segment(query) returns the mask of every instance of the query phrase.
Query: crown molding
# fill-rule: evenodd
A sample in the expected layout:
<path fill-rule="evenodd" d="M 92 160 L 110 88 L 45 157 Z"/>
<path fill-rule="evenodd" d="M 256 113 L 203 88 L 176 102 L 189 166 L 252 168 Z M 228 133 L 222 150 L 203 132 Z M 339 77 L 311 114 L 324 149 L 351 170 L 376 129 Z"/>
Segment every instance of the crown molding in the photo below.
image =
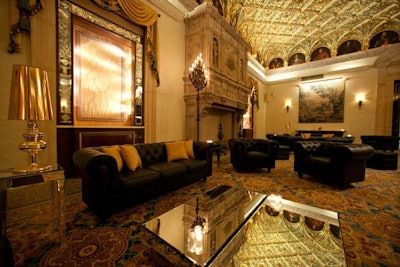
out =
<path fill-rule="evenodd" d="M 177 0 L 162 0 L 164 1 L 156 0 L 148 0 L 148 3 L 152 5 L 158 9 L 159 10 L 165 13 L 175 20 L 178 21 L 183 21 L 185 15 L 187 11 Z"/>
<path fill-rule="evenodd" d="M 327 59 L 291 66 L 279 68 L 267 71 L 251 54 L 248 54 L 248 70 L 249 74 L 266 84 L 267 83 L 295 79 L 308 76 L 331 73 L 340 71 L 364 68 L 373 67 L 384 67 L 391 66 L 397 62 L 396 60 L 400 55 L 400 43 L 398 44 L 394 44 L 384 47 L 371 49 L 366 51 L 362 51 Z"/>

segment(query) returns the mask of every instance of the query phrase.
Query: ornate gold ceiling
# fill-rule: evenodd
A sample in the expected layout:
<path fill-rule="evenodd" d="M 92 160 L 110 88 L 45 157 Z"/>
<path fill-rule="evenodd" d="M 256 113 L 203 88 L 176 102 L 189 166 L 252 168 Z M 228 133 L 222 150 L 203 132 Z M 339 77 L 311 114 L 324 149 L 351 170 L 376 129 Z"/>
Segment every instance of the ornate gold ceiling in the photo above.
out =
<path fill-rule="evenodd" d="M 331 56 L 335 57 L 339 46 L 348 40 L 356 40 L 360 42 L 362 50 L 367 50 L 371 39 L 377 34 L 383 31 L 390 30 L 400 34 L 400 0 L 274 0 L 222 0 L 218 1 L 214 0 L 213 4 L 219 7 L 225 18 L 229 21 L 251 46 L 253 56 L 263 65 L 267 67 L 274 58 L 282 58 L 286 67 L 291 56 L 297 53 L 301 53 L 305 55 L 306 62 L 310 61 L 311 53 L 319 47 L 327 47 L 331 52 Z"/>

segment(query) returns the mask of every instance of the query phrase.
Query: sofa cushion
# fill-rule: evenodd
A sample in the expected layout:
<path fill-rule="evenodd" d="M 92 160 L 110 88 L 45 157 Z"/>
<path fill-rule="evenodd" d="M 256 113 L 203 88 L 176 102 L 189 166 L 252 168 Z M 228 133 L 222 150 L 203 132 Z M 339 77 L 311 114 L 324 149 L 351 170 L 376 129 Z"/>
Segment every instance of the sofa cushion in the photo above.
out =
<path fill-rule="evenodd" d="M 327 165 L 331 164 L 332 160 L 330 157 L 312 156 L 313 157 L 308 157 L 304 159 L 304 162 L 305 164 L 310 163 L 314 165 Z"/>
<path fill-rule="evenodd" d="M 150 186 L 156 186 L 161 184 L 161 178 L 160 173 L 154 170 L 144 168 L 140 168 L 133 172 L 132 171 L 124 172 L 119 173 L 119 181 L 122 188 L 122 192 L 134 193 L 143 191 L 143 188 Z"/>
<path fill-rule="evenodd" d="M 111 146 L 107 147 L 101 147 L 101 151 L 106 154 L 111 156 L 116 160 L 117 164 L 118 171 L 121 171 L 123 166 L 123 159 L 120 153 L 121 150 L 119 146 Z"/>
<path fill-rule="evenodd" d="M 121 154 L 127 166 L 131 171 L 135 171 L 137 168 L 141 168 L 142 166 L 142 162 L 137 150 L 134 146 L 130 145 L 122 145 L 121 147 L 120 145 L 121 153 Z"/>
<path fill-rule="evenodd" d="M 162 162 L 154 164 L 148 166 L 149 169 L 159 172 L 161 177 L 162 181 L 167 181 L 179 179 L 187 175 L 187 166 L 178 162 Z"/>
<path fill-rule="evenodd" d="M 184 141 L 185 150 L 189 158 L 189 159 L 193 159 L 195 158 L 193 146 L 193 140 L 186 140 L 188 141 Z"/>
<path fill-rule="evenodd" d="M 189 176 L 190 175 L 201 172 L 202 171 L 207 168 L 207 161 L 205 160 L 191 159 L 187 159 L 189 160 L 183 160 L 176 162 L 182 164 L 183 164 L 187 166 L 187 171 L 189 172 Z"/>
<path fill-rule="evenodd" d="M 269 156 L 268 154 L 262 152 L 254 151 L 249 151 L 245 154 L 247 154 L 247 160 L 251 162 L 260 162 L 268 160 Z"/>
<path fill-rule="evenodd" d="M 184 141 L 176 141 L 174 142 L 166 143 L 167 157 L 168 162 L 174 161 L 176 160 L 187 159 L 189 158 L 187 154 L 185 149 L 185 145 Z"/>

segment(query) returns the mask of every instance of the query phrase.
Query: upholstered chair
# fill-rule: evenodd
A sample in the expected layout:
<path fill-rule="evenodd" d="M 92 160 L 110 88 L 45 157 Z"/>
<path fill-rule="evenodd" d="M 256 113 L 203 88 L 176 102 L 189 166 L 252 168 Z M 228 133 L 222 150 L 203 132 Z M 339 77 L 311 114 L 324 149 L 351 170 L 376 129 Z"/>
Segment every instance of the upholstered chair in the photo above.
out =
<path fill-rule="evenodd" d="M 262 168 L 267 168 L 269 173 L 272 168 L 275 168 L 275 161 L 276 157 L 279 147 L 279 143 L 273 140 L 259 139 L 231 139 L 229 141 L 231 152 L 231 163 L 235 169 L 239 172 L 251 171 Z"/>

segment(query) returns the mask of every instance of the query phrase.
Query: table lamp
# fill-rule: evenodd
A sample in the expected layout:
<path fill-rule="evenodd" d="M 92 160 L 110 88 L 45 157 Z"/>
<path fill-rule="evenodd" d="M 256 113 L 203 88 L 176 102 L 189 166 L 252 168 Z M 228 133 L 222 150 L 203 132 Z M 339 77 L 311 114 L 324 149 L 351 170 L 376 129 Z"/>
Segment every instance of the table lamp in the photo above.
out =
<path fill-rule="evenodd" d="M 42 140 L 43 136 L 43 133 L 39 131 L 37 120 L 53 120 L 53 115 L 49 85 L 47 72 L 38 68 L 24 65 L 13 65 L 8 119 L 13 120 L 28 120 L 28 132 L 23 134 L 25 141 L 23 144 L 19 145 L 19 149 L 28 153 L 31 157 L 31 161 L 30 165 L 22 169 L 14 169 L 14 172 L 24 173 L 44 171 L 51 168 L 51 165 L 45 166 L 38 166 L 36 159 L 37 153 L 45 149 L 47 146 L 46 142 Z"/>

